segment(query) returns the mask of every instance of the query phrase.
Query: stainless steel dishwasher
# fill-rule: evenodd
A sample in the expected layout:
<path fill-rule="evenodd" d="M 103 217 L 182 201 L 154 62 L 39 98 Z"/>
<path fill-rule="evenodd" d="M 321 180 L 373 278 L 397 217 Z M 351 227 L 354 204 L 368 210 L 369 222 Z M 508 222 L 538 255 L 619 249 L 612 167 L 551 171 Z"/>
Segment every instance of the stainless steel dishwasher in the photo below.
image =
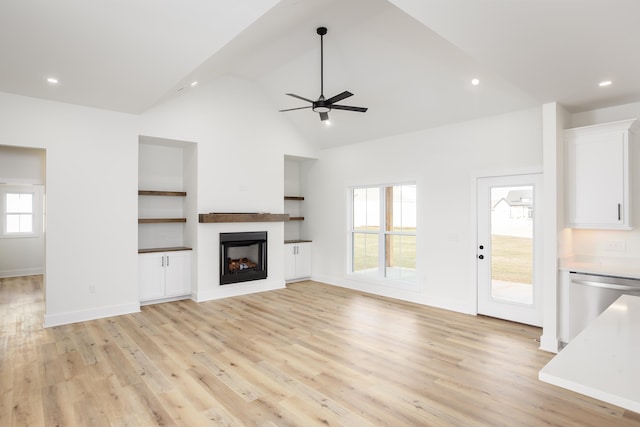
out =
<path fill-rule="evenodd" d="M 622 295 L 626 294 L 640 296 L 640 280 L 613 276 L 589 274 L 585 274 L 576 272 L 571 272 L 570 276 L 571 280 L 569 292 L 569 342 L 578 334 L 593 320 Z"/>

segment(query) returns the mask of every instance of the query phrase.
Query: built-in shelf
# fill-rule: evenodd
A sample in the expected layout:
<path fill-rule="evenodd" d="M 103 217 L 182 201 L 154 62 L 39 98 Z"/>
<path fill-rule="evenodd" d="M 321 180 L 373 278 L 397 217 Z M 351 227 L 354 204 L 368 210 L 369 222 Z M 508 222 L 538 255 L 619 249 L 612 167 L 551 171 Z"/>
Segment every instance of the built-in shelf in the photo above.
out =
<path fill-rule="evenodd" d="M 287 244 L 306 243 L 311 243 L 312 241 L 313 240 L 299 239 L 292 239 L 290 240 L 285 240 L 284 243 Z"/>
<path fill-rule="evenodd" d="M 188 194 L 184 191 L 161 191 L 143 190 L 139 190 L 138 193 L 139 196 L 171 196 L 184 197 Z"/>
<path fill-rule="evenodd" d="M 138 190 L 138 196 L 160 196 L 181 197 L 185 197 L 187 193 L 184 191 L 167 191 L 145 190 Z M 139 218 L 138 221 L 139 224 L 146 224 L 169 223 L 185 223 L 187 218 Z"/>
<path fill-rule="evenodd" d="M 289 214 L 257 213 L 210 213 L 208 214 L 199 214 L 199 223 L 221 223 L 244 222 L 282 222 L 289 221 Z"/>
<path fill-rule="evenodd" d="M 186 218 L 139 218 L 138 221 L 139 224 L 145 224 L 166 223 L 186 223 Z"/>
<path fill-rule="evenodd" d="M 284 200 L 287 201 L 304 201 L 304 197 L 302 196 L 284 196 Z M 304 217 L 302 216 L 290 216 L 288 221 L 304 221 Z"/>
<path fill-rule="evenodd" d="M 188 247 L 166 247 L 164 248 L 154 248 L 138 249 L 138 254 L 147 253 L 167 252 L 180 251 L 185 251 L 192 250 L 192 248 Z"/>

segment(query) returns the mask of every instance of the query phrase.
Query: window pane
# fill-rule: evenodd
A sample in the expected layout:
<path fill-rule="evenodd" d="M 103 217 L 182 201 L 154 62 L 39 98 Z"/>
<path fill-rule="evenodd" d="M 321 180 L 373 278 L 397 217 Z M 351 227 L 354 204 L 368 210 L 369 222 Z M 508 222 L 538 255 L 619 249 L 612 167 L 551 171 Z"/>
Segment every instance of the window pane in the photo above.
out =
<path fill-rule="evenodd" d="M 32 213 L 33 205 L 33 195 L 29 193 L 6 193 L 6 199 L 7 203 L 6 210 L 7 213 Z"/>
<path fill-rule="evenodd" d="M 386 269 L 385 273 L 386 277 L 406 281 L 416 281 L 416 236 L 392 235 L 386 235 L 388 251 L 387 249 L 385 264 Z"/>
<path fill-rule="evenodd" d="M 7 214 L 6 220 L 7 233 L 29 233 L 33 232 L 33 216 L 30 214 Z"/>
<path fill-rule="evenodd" d="M 8 214 L 6 217 L 6 221 L 7 233 L 16 233 L 20 232 L 20 216 L 15 214 Z"/>
<path fill-rule="evenodd" d="M 389 225 L 392 231 L 416 233 L 416 185 L 401 185 L 399 186 L 391 187 L 393 204 L 392 205 L 392 211 L 389 213 L 391 216 Z"/>
<path fill-rule="evenodd" d="M 520 187 L 492 187 L 491 192 L 491 286 L 491 295 L 494 299 L 527 304 L 533 304 L 533 189 L 531 185 Z"/>
<path fill-rule="evenodd" d="M 378 235 L 374 234 L 358 233 L 353 233 L 353 271 L 369 274 L 378 274 L 378 256 L 379 252 Z"/>
<path fill-rule="evenodd" d="M 377 188 L 362 188 L 353 190 L 353 229 L 358 230 L 377 231 L 380 227 L 380 190 Z"/>
<path fill-rule="evenodd" d="M 21 214 L 20 216 L 19 214 L 20 220 L 20 232 L 27 233 L 31 233 L 33 230 L 33 222 L 32 215 L 30 214 Z"/>

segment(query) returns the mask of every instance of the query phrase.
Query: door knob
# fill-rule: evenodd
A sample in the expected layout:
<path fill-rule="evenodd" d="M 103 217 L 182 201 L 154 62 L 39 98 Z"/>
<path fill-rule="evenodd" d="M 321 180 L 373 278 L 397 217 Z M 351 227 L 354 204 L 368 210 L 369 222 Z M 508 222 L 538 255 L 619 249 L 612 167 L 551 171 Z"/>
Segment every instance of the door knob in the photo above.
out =
<path fill-rule="evenodd" d="M 481 260 L 484 259 L 484 255 L 480 255 L 477 257 Z"/>
<path fill-rule="evenodd" d="M 484 248 L 484 245 L 480 245 L 479 248 L 481 250 L 485 249 Z"/>

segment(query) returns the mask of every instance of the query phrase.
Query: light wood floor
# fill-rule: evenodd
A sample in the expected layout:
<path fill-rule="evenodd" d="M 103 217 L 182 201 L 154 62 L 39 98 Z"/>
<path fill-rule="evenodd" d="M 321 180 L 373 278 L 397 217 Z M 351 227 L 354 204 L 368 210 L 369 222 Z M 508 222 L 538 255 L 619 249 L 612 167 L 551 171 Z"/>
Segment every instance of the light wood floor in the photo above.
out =
<path fill-rule="evenodd" d="M 538 381 L 537 372 L 553 356 L 537 349 L 540 329 L 483 317 L 474 317 L 359 293 L 314 282 L 301 282 L 282 290 L 203 303 L 184 301 L 143 307 L 141 313 L 45 329 L 42 324 L 41 276 L 0 280 L 0 426 L 144 426 L 159 425 L 198 426 L 204 425 L 321 426 L 498 426 L 537 425 L 578 426 L 640 426 L 639 415 Z"/>

